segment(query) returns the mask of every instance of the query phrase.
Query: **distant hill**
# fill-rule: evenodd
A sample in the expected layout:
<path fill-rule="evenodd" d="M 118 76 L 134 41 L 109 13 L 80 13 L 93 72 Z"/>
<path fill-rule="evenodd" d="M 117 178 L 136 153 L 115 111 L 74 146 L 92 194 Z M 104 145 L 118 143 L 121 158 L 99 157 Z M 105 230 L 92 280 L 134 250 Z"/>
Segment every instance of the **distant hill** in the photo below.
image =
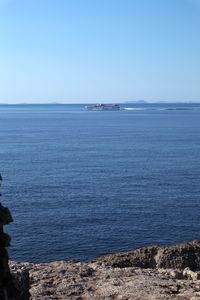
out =
<path fill-rule="evenodd" d="M 126 103 L 133 104 L 131 103 L 136 104 L 144 104 L 149 102 L 142 100 L 133 100 L 132 101 L 128 101 L 124 102 Z"/>

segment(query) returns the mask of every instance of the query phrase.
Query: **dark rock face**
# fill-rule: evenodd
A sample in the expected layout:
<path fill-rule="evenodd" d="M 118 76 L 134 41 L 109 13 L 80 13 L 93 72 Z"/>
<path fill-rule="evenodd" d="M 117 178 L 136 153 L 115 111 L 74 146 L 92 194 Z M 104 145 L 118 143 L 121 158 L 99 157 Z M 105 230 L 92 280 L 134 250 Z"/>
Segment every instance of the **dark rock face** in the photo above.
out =
<path fill-rule="evenodd" d="M 29 275 L 29 271 L 22 268 L 18 268 L 20 267 L 16 264 L 15 268 L 11 266 L 12 281 L 15 288 L 16 291 L 17 289 L 18 298 L 21 300 L 28 300 L 30 296 L 29 290 L 30 288 Z"/>
<path fill-rule="evenodd" d="M 18 288 L 18 283 L 19 283 L 21 279 L 20 278 L 25 276 L 19 276 L 15 276 L 18 274 L 11 274 L 11 273 L 8 262 L 8 254 L 7 249 L 10 245 L 11 238 L 8 234 L 4 232 L 4 226 L 12 222 L 13 222 L 12 216 L 8 208 L 3 206 L 0 202 L 0 299 L 3 300 L 24 300 L 29 299 L 28 292 L 27 294 L 23 293 L 23 295 L 20 288 Z M 2 177 L 0 174 L 0 184 L 1 186 Z M 26 277 L 27 278 L 28 274 Z"/>
<path fill-rule="evenodd" d="M 193 271 L 197 271 L 200 270 L 200 241 L 194 241 L 190 243 L 180 244 L 175 246 L 161 247 L 155 246 L 147 247 L 139 249 L 125 253 L 122 253 L 106 256 L 97 260 L 98 262 L 103 263 L 108 266 L 111 266 L 115 268 L 135 267 L 146 268 L 151 268 L 180 269 L 182 270 L 188 267 Z"/>
<path fill-rule="evenodd" d="M 106 264 L 105 265 L 114 267 L 115 268 L 123 268 L 130 267 L 135 266 L 133 267 L 148 268 L 155 268 L 156 266 L 156 262 L 155 258 L 157 254 L 158 248 L 153 246 L 149 247 L 138 249 L 137 250 L 128 252 L 111 255 L 100 258 L 100 259 L 97 260 Z"/>
<path fill-rule="evenodd" d="M 184 269 L 188 266 L 191 270 L 196 271 L 200 270 L 200 241 L 192 241 L 194 242 L 184 244 L 180 244 L 178 245 L 159 249 L 157 259 L 157 266 L 160 268 L 169 268 Z"/>
<path fill-rule="evenodd" d="M 7 249 L 6 249 L 10 244 L 10 240 L 11 240 L 10 236 L 3 231 L 3 226 L 12 222 L 12 218 L 10 213 L 8 209 L 0 204 L 0 293 L 1 299 L 12 299 L 16 295 L 14 286 L 12 282 L 12 278 L 9 267 L 8 262 L 8 256 Z M 18 298 L 16 297 L 16 299 L 20 299 Z"/>

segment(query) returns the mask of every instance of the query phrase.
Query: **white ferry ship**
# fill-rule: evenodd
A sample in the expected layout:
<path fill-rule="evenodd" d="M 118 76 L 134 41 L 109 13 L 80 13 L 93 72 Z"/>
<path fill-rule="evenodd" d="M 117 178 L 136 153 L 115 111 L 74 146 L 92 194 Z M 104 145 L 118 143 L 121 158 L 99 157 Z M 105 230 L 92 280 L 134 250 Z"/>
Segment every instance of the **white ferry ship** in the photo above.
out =
<path fill-rule="evenodd" d="M 92 105 L 87 105 L 85 108 L 89 111 L 116 111 L 120 110 L 120 106 L 117 104 L 96 104 Z"/>

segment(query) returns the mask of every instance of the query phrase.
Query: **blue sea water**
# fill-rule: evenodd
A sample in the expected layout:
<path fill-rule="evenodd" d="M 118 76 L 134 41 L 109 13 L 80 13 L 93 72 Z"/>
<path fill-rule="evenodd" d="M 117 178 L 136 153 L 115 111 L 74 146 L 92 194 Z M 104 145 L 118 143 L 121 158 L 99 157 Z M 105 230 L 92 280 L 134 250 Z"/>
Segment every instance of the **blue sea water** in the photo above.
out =
<path fill-rule="evenodd" d="M 200 239 L 200 104 L 124 104 L 122 108 L 130 108 L 112 112 L 87 112 L 82 105 L 0 105 L 0 170 L 4 178 L 1 202 L 11 209 L 15 222 L 7 226 L 6 231 L 12 235 L 12 245 L 10 255 L 12 260 L 39 262 L 66 259 L 86 260 L 105 254 L 128 250 L 150 244 L 168 244 L 196 239 Z"/>

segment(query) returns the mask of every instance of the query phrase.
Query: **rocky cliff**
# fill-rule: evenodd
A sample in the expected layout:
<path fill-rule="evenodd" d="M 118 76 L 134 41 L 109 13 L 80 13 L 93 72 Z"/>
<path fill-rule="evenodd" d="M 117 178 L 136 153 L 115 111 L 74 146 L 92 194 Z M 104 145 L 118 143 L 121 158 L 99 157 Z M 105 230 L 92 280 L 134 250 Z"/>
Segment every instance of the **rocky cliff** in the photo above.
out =
<path fill-rule="evenodd" d="M 189 243 L 166 247 L 151 246 L 124 253 L 115 254 L 102 257 L 90 262 L 69 262 L 63 261 L 48 263 L 36 264 L 11 262 L 10 266 L 13 273 L 18 274 L 25 272 L 29 272 L 30 295 L 32 300 L 41 299 L 45 300 L 48 299 L 60 300 L 69 299 L 83 300 L 108 299 L 124 300 L 139 299 L 143 300 L 148 299 L 177 299 L 182 300 L 191 299 L 200 299 L 200 241 L 194 241 Z"/>

